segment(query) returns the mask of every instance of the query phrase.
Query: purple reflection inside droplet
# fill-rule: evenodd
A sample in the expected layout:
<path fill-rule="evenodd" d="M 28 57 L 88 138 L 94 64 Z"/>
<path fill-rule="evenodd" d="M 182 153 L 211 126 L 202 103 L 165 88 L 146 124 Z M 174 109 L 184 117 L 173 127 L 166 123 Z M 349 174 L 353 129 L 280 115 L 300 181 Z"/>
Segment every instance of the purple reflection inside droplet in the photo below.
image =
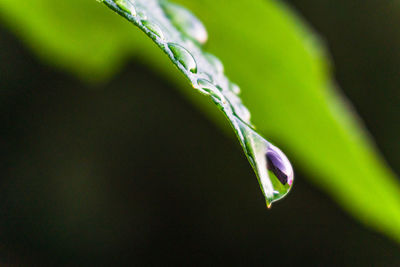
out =
<path fill-rule="evenodd" d="M 267 169 L 273 172 L 279 181 L 284 185 L 289 184 L 289 186 L 291 186 L 293 181 L 293 170 L 289 161 L 285 155 L 276 147 L 272 145 L 271 144 L 268 148 L 266 155 L 267 163 Z"/>

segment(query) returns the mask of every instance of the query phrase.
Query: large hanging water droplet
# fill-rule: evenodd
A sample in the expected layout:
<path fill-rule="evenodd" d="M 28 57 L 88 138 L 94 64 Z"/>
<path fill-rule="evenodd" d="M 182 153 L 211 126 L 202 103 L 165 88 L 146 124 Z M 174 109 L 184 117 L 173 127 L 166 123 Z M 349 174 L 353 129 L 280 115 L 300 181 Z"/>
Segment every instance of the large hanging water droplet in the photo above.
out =
<path fill-rule="evenodd" d="M 294 174 L 292 166 L 287 158 L 281 150 L 267 141 L 253 130 L 250 126 L 238 119 L 236 121 L 240 130 L 239 136 L 242 141 L 247 158 L 248 157 L 251 164 L 256 173 L 261 188 L 266 200 L 267 206 L 270 207 L 272 203 L 284 197 L 290 190 L 293 184 Z"/>
<path fill-rule="evenodd" d="M 164 10 L 165 14 L 169 17 L 171 21 L 177 29 L 185 35 L 199 43 L 202 44 L 206 43 L 208 36 L 206 29 L 202 23 L 198 18 L 185 8 L 179 5 L 171 3 L 167 1 L 162 1 L 162 7 Z"/>
<path fill-rule="evenodd" d="M 179 45 L 174 43 L 168 43 L 168 46 L 174 56 L 175 60 L 176 60 L 187 70 L 193 73 L 197 73 L 197 65 L 195 60 L 193 57 L 186 49 Z"/>
<path fill-rule="evenodd" d="M 162 39 L 164 39 L 164 36 L 162 31 L 160 27 L 156 24 L 146 20 L 142 20 L 141 23 L 142 21 L 143 26 L 145 26 L 148 30 L 159 38 Z"/>
<path fill-rule="evenodd" d="M 136 16 L 136 11 L 134 6 L 130 0 L 116 0 L 114 1 L 118 7 L 126 12 L 131 14 L 132 16 Z"/>
<path fill-rule="evenodd" d="M 270 144 L 268 147 L 266 155 L 267 163 L 267 169 L 272 172 L 273 175 L 279 180 L 281 185 L 286 185 L 291 186 L 293 182 L 293 170 L 289 161 L 282 151 L 276 147 Z"/>

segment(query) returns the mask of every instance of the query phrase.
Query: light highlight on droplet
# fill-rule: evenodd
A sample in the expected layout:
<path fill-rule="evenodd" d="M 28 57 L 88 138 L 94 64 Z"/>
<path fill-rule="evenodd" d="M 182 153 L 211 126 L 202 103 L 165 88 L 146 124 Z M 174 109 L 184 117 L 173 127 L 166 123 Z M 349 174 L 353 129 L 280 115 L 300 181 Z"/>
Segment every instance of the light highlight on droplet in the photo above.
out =
<path fill-rule="evenodd" d="M 236 122 L 240 130 L 239 138 L 240 138 L 246 154 L 252 166 L 256 173 L 258 179 L 268 207 L 270 207 L 272 203 L 282 198 L 287 195 L 293 185 L 294 175 L 293 169 L 289 161 L 283 152 L 278 148 L 267 141 L 257 133 L 255 132 L 253 128 L 239 119 L 237 119 Z"/>

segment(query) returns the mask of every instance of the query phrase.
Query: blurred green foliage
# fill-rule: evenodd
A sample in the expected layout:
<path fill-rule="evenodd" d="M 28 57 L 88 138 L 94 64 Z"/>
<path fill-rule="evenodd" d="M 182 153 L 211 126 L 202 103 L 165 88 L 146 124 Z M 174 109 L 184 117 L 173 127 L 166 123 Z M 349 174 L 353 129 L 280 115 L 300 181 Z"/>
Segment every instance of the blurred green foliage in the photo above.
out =
<path fill-rule="evenodd" d="M 206 48 L 221 58 L 225 65 L 227 75 L 242 87 L 242 98 L 251 111 L 254 123 L 263 134 L 286 151 L 295 167 L 307 170 L 311 181 L 325 190 L 345 209 L 363 222 L 395 239 L 400 241 L 400 187 L 395 176 L 388 168 L 368 138 L 362 126 L 335 88 L 330 76 L 327 57 L 318 39 L 292 11 L 282 4 L 275 1 L 258 0 L 250 2 L 204 0 L 200 1 L 180 0 L 179 2 L 193 11 L 204 23 L 209 31 L 210 41 Z M 4 0 L 0 2 L 0 11 L 2 18 L 36 53 L 49 62 L 91 80 L 103 80 L 120 68 L 124 60 L 131 57 L 144 61 L 162 75 L 177 83 L 184 93 L 221 125 L 227 125 L 202 98 L 194 94 L 179 74 L 150 40 L 128 23 L 94 0 L 74 0 L 57 2 L 45 0 L 19 2 Z"/>

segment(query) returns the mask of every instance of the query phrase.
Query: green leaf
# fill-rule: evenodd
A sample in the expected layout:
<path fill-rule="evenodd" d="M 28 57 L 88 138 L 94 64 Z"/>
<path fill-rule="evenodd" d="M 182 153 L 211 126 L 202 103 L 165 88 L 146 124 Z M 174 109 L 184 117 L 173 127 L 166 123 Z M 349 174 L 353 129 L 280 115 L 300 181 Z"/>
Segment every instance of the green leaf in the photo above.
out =
<path fill-rule="evenodd" d="M 310 180 L 325 190 L 348 211 L 366 224 L 400 241 L 400 188 L 395 176 L 388 168 L 365 134 L 360 122 L 355 118 L 348 105 L 342 100 L 330 78 L 327 58 L 318 40 L 290 10 L 279 2 L 270 0 L 240 1 L 225 1 L 206 0 L 198 1 L 183 0 L 177 1 L 190 9 L 202 20 L 208 30 L 210 40 L 206 48 L 224 61 L 227 75 L 242 87 L 242 100 L 252 112 L 252 120 L 260 132 L 282 145 L 291 156 L 295 167 L 305 169 L 309 174 Z M 77 0 L 63 1 L 54 6 L 54 1 L 42 0 L 20 2 L 1 0 L 0 5 L 1 15 L 31 47 L 50 62 L 55 62 L 71 71 L 96 79 L 100 75 L 111 74 L 129 54 L 146 59 L 149 65 L 175 81 L 178 77 L 166 62 L 167 57 L 163 55 L 132 27 L 92 0 Z M 198 104 L 201 99 L 192 95 L 186 84 L 179 80 L 183 92 Z M 205 108 L 206 113 L 212 113 L 213 109 Z"/>
<path fill-rule="evenodd" d="M 109 11 L 93 0 L 78 0 L 58 1 L 56 5 L 54 1 L 44 0 L 24 1 L 16 2 L 12 0 L 1 0 L 0 5 L 0 17 L 31 49 L 48 63 L 59 66 L 86 79 L 95 80 L 103 80 L 120 68 L 127 55 L 135 51 L 146 50 L 141 41 L 144 37 L 138 33 L 135 37 L 136 32 L 119 18 L 111 15 Z M 133 36 L 125 37 L 133 33 Z"/>

